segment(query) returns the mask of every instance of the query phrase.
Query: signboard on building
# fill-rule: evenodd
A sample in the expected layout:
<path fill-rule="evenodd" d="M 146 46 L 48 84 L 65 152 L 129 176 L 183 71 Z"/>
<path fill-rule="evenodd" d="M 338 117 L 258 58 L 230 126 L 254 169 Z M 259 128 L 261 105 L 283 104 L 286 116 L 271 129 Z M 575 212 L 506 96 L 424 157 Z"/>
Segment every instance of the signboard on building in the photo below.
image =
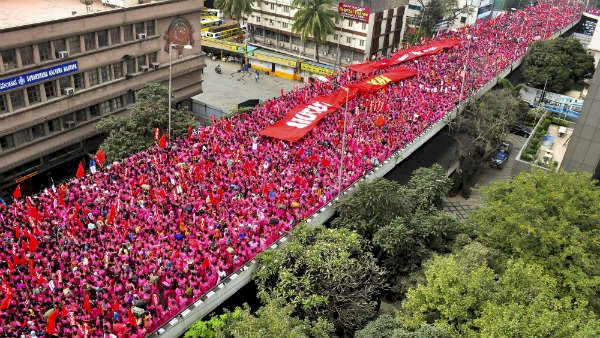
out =
<path fill-rule="evenodd" d="M 360 21 L 365 22 L 369 22 L 369 16 L 371 11 L 369 7 L 366 7 L 347 3 L 339 2 L 338 9 L 339 14 L 346 18 Z"/>
<path fill-rule="evenodd" d="M 44 81 L 78 71 L 78 64 L 76 60 L 71 62 L 39 70 L 0 80 L 0 93 L 21 87 Z"/>

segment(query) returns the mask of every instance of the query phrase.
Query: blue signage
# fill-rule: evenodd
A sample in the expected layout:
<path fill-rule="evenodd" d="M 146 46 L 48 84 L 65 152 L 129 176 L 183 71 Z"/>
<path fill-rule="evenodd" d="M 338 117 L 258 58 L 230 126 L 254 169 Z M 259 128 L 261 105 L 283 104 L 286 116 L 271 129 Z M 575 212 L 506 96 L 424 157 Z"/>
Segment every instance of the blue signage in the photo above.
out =
<path fill-rule="evenodd" d="M 61 76 L 78 71 L 78 64 L 76 60 L 71 62 L 43 69 L 9 78 L 0 80 L 0 93 L 17 88 L 48 80 L 55 77 Z"/>

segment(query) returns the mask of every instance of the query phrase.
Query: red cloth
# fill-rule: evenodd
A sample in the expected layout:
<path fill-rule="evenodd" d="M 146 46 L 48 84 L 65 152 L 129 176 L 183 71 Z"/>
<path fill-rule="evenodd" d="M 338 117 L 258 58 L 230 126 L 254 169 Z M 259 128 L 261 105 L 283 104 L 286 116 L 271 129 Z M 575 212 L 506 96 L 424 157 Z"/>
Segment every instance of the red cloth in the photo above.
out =
<path fill-rule="evenodd" d="M 50 335 L 54 334 L 56 331 L 56 326 L 55 328 L 56 320 L 56 319 L 60 311 L 57 309 L 55 309 L 50 315 L 48 318 L 47 323 L 46 332 Z"/>
<path fill-rule="evenodd" d="M 89 314 L 91 314 L 92 310 L 90 301 L 88 292 L 86 294 L 84 300 L 83 307 L 85 311 Z"/>
<path fill-rule="evenodd" d="M 14 191 L 13 194 L 13 198 L 16 199 L 20 198 L 21 196 L 21 189 L 19 184 Z"/>
<path fill-rule="evenodd" d="M 82 178 L 84 176 L 85 172 L 82 161 L 80 161 L 79 165 L 76 172 L 76 178 Z"/>
<path fill-rule="evenodd" d="M 128 311 L 128 323 L 133 327 L 137 327 L 137 321 L 130 308 Z"/>
<path fill-rule="evenodd" d="M 163 134 L 160 139 L 158 144 L 160 148 L 166 148 L 167 141 L 166 139 L 166 135 Z"/>
<path fill-rule="evenodd" d="M 104 153 L 101 147 L 97 152 L 95 156 L 95 160 L 97 164 L 102 168 L 104 163 L 106 158 Z"/>

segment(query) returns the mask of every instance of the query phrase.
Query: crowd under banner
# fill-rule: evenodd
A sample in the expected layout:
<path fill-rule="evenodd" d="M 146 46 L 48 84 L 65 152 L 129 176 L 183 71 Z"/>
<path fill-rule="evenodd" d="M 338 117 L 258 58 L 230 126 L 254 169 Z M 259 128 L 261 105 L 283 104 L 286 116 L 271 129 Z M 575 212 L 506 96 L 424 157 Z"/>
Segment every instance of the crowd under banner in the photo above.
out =
<path fill-rule="evenodd" d="M 444 39 L 446 40 L 434 41 L 425 45 L 412 47 L 398 52 L 394 54 L 388 59 L 362 63 L 348 66 L 347 68 L 360 73 L 369 74 L 379 69 L 380 69 L 392 66 L 423 56 L 435 54 L 447 48 L 450 48 L 460 43 L 456 40 L 452 39 Z"/>
<path fill-rule="evenodd" d="M 330 94 L 315 97 L 307 103 L 294 108 L 287 113 L 285 117 L 276 123 L 267 127 L 261 131 L 261 135 L 292 142 L 300 140 L 309 132 L 316 127 L 319 121 L 328 114 L 337 110 L 348 100 L 352 99 L 359 93 L 371 93 L 386 87 L 390 83 L 396 82 L 417 75 L 416 71 L 400 67 L 392 71 L 374 76 L 355 84 L 348 85 L 348 92 L 344 89 L 340 88 Z"/>

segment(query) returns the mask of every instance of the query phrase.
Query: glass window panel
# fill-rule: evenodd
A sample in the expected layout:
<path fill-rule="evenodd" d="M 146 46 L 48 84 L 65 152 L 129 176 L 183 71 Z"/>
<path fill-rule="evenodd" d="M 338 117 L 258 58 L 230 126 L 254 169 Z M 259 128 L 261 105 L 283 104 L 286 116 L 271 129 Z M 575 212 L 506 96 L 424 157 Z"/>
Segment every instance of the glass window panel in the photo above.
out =
<path fill-rule="evenodd" d="M 100 110 L 98 105 L 94 105 L 89 107 L 90 115 L 92 118 L 101 116 Z"/>
<path fill-rule="evenodd" d="M 5 135 L 7 136 L 0 137 L 0 146 L 3 150 L 7 150 L 15 147 L 14 141 L 12 135 Z"/>
<path fill-rule="evenodd" d="M 111 40 L 111 44 L 114 45 L 119 44 L 121 43 L 120 32 L 120 27 L 110 28 L 109 32 Z"/>
<path fill-rule="evenodd" d="M 142 67 L 145 67 L 146 65 L 146 56 L 144 55 L 137 57 L 137 61 L 138 71 L 142 71 Z"/>
<path fill-rule="evenodd" d="M 33 47 L 31 46 L 27 46 L 19 48 L 19 52 L 21 57 L 21 62 L 23 66 L 25 66 L 30 65 L 34 63 L 33 52 Z"/>
<path fill-rule="evenodd" d="M 72 55 L 80 53 L 81 51 L 80 37 L 78 35 L 76 36 L 70 37 L 68 40 L 69 43 L 70 53 Z"/>
<path fill-rule="evenodd" d="M 83 89 L 85 86 L 83 77 L 81 73 L 77 73 L 73 75 L 74 83 L 74 87 L 77 89 Z"/>
<path fill-rule="evenodd" d="M 132 41 L 133 39 L 134 34 L 133 33 L 133 25 L 130 24 L 123 27 L 124 31 L 124 41 Z"/>
<path fill-rule="evenodd" d="M 38 47 L 40 59 L 41 62 L 47 61 L 52 59 L 52 55 L 51 51 L 50 42 L 44 42 L 38 44 Z"/>
<path fill-rule="evenodd" d="M 99 48 L 106 47 L 108 46 L 108 32 L 107 30 L 103 30 L 98 32 L 97 31 L 98 39 L 98 44 Z"/>
<path fill-rule="evenodd" d="M 98 71 L 97 69 L 93 69 L 93 70 L 87 72 L 90 85 L 90 86 L 94 86 L 99 84 L 99 80 Z"/>
<path fill-rule="evenodd" d="M 123 75 L 122 63 L 117 63 L 113 65 L 113 67 L 114 75 L 115 79 L 118 79 L 124 76 Z"/>
<path fill-rule="evenodd" d="M 29 87 L 26 89 L 28 98 L 29 104 L 33 104 L 41 101 L 40 97 L 40 93 L 39 86 L 35 85 L 37 86 L 33 86 Z"/>
<path fill-rule="evenodd" d="M 147 21 L 146 24 L 146 33 L 148 36 L 152 36 L 156 34 L 155 26 L 155 22 L 153 20 L 151 21 Z"/>
<path fill-rule="evenodd" d="M 107 65 L 100 68 L 101 70 L 101 80 L 102 82 L 106 82 L 112 80 L 110 65 Z"/>
<path fill-rule="evenodd" d="M 46 98 L 49 99 L 57 96 L 56 95 L 55 81 L 44 82 L 44 87 Z"/>
<path fill-rule="evenodd" d="M 60 119 L 58 118 L 57 118 L 47 122 L 49 133 L 55 133 L 60 131 L 61 129 Z"/>
<path fill-rule="evenodd" d="M 81 122 L 83 122 L 87 120 L 87 110 L 85 109 L 81 109 L 83 110 L 79 110 L 75 113 L 75 117 L 76 121 Z"/>
<path fill-rule="evenodd" d="M 95 31 L 90 33 L 88 33 L 84 34 L 84 40 L 85 50 L 88 51 L 94 50 L 97 48 L 96 43 Z"/>
<path fill-rule="evenodd" d="M 59 85 L 61 92 L 61 93 L 65 94 L 65 89 L 68 88 L 72 87 L 71 82 L 71 78 L 70 76 L 66 76 L 59 79 Z"/>
<path fill-rule="evenodd" d="M 4 94 L 0 94 L 0 113 L 9 111 L 8 110 L 8 105 L 6 100 L 6 96 Z"/>
<path fill-rule="evenodd" d="M 144 24 L 143 22 L 139 23 L 136 23 L 135 26 L 135 31 L 136 35 L 141 33 L 145 33 Z"/>
<path fill-rule="evenodd" d="M 29 132 L 29 129 L 25 129 L 14 133 L 13 136 L 14 141 L 16 146 L 26 143 L 30 141 L 31 141 L 31 136 Z"/>
<path fill-rule="evenodd" d="M 75 127 L 77 124 L 73 113 L 70 113 L 61 117 L 62 121 L 62 125 L 64 130 L 66 130 Z"/>
<path fill-rule="evenodd" d="M 21 108 L 25 106 L 24 99 L 23 90 L 18 90 L 11 92 L 9 95 L 10 97 L 13 110 L 16 110 Z"/>
<path fill-rule="evenodd" d="M 31 128 L 33 136 L 34 139 L 43 137 L 46 133 L 45 132 L 45 125 L 43 124 L 39 124 L 35 126 L 34 126 Z"/>
<path fill-rule="evenodd" d="M 55 58 L 59 58 L 60 56 L 60 52 L 65 51 L 67 51 L 66 44 L 66 39 L 61 39 L 57 40 L 54 40 L 53 43 L 55 54 Z"/>
<path fill-rule="evenodd" d="M 5 50 L 0 52 L 5 71 L 11 70 L 17 68 L 15 48 L 10 50 Z"/>

